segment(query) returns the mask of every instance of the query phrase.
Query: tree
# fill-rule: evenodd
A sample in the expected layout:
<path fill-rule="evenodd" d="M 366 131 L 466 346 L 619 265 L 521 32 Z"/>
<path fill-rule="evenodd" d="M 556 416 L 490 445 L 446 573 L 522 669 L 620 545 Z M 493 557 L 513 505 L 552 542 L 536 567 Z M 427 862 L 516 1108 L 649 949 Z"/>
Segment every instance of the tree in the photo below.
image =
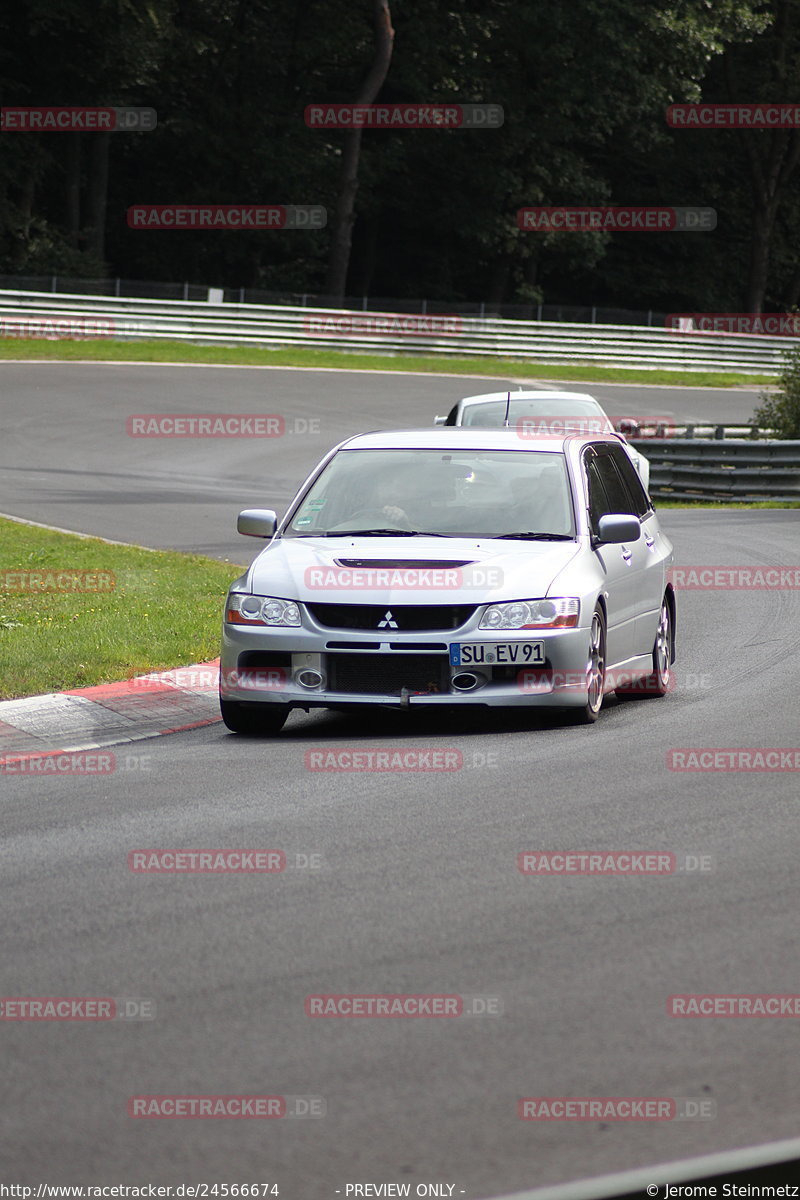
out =
<path fill-rule="evenodd" d="M 698 156 L 703 142 L 720 140 L 720 151 L 729 158 L 732 177 L 748 179 L 750 193 L 736 215 L 740 223 L 747 220 L 750 227 L 745 291 L 742 299 L 746 312 L 762 312 L 770 287 L 770 267 L 782 214 L 789 208 L 797 215 L 796 196 L 800 163 L 800 129 L 780 128 L 767 130 L 739 130 L 691 133 Z M 768 102 L 800 104 L 800 14 L 795 0 L 769 0 L 763 14 L 768 22 L 756 38 L 730 45 L 710 75 L 704 90 L 704 100 L 727 102 Z M 787 307 L 796 299 L 800 284 L 800 267 L 795 252 L 797 274 L 788 286 Z"/>
<path fill-rule="evenodd" d="M 784 366 L 778 380 L 780 387 L 776 392 L 770 393 L 762 392 L 760 398 L 762 403 L 753 416 L 752 423 L 758 426 L 774 430 L 779 439 L 800 439 L 800 345 L 784 353 Z"/>
<path fill-rule="evenodd" d="M 340 301 L 344 297 L 350 257 L 362 132 L 360 127 L 345 132 L 342 156 L 342 173 L 332 232 L 329 264 L 325 288 L 328 295 Z M 356 99 L 355 104 L 372 104 L 386 79 L 391 61 L 394 37 L 388 0 L 373 0 L 375 45 L 372 64 Z"/>

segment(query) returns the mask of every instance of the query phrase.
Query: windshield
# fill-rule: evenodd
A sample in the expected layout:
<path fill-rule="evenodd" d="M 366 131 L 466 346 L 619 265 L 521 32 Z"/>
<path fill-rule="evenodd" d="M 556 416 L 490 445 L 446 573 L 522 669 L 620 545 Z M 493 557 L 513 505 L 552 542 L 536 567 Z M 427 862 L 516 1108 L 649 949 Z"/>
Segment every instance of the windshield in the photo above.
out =
<path fill-rule="evenodd" d="M 344 450 L 338 452 L 307 491 L 283 536 L 326 535 L 373 531 L 383 534 L 410 532 L 469 537 L 498 537 L 518 533 L 542 533 L 568 537 L 573 535 L 572 507 L 564 457 L 560 452 L 517 450 Z"/>
<path fill-rule="evenodd" d="M 584 400 L 571 398 L 557 399 L 536 397 L 520 399 L 511 398 L 509 412 L 509 421 L 511 426 L 519 429 L 522 436 L 551 435 L 559 436 L 574 433 L 591 434 L 613 432 L 613 426 L 607 415 L 596 401 L 589 399 Z M 481 427 L 501 427 L 505 418 L 506 400 L 494 400 L 464 406 L 461 421 L 462 426 Z"/>

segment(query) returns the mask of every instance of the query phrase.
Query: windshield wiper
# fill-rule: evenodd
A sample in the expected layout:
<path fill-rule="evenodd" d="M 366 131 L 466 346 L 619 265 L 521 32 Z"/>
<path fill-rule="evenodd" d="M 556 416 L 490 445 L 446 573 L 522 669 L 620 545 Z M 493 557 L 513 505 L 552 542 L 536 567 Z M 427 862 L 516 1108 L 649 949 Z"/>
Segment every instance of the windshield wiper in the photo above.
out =
<path fill-rule="evenodd" d="M 538 532 L 528 532 L 518 532 L 506 533 L 502 535 L 497 535 L 497 540 L 508 539 L 531 540 L 556 541 L 565 540 L 573 540 L 572 535 L 558 533 Z"/>
<path fill-rule="evenodd" d="M 373 536 L 420 537 L 424 536 L 437 537 L 447 537 L 452 535 L 424 531 L 399 529 L 395 527 L 387 527 L 385 528 L 358 529 L 326 531 L 314 534 L 303 534 L 298 536 L 337 537 L 362 536 Z"/>

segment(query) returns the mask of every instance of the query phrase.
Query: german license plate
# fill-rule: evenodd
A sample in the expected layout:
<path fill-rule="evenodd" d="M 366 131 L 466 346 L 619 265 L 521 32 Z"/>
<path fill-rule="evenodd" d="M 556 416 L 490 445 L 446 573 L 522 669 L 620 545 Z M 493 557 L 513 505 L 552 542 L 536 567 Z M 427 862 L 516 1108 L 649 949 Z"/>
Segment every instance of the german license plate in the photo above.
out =
<path fill-rule="evenodd" d="M 470 666 L 491 666 L 512 665 L 545 666 L 544 643 L 540 641 L 527 641 L 512 642 L 450 643 L 450 665 L 463 667 Z"/>

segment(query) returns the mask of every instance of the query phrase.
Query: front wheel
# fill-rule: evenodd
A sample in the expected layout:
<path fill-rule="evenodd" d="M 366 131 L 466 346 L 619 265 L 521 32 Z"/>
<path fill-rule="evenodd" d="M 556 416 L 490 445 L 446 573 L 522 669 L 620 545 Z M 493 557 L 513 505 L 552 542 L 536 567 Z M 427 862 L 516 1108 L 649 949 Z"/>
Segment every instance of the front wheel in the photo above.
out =
<path fill-rule="evenodd" d="M 606 621 L 602 607 L 597 604 L 592 619 L 588 657 L 586 667 L 588 696 L 586 705 L 572 710 L 575 724 L 587 724 L 595 722 L 598 718 L 603 702 L 606 674 Z"/>
<path fill-rule="evenodd" d="M 673 656 L 673 626 L 670 606 L 665 594 L 663 599 L 652 654 L 653 670 L 650 674 L 626 687 L 616 689 L 616 695 L 626 698 L 638 696 L 643 697 L 664 697 L 672 686 L 671 664 Z"/>
<path fill-rule="evenodd" d="M 241 703 L 220 698 L 220 708 L 223 721 L 227 728 L 235 733 L 250 736 L 267 736 L 279 734 L 289 714 L 289 706 L 281 704 Z"/>

